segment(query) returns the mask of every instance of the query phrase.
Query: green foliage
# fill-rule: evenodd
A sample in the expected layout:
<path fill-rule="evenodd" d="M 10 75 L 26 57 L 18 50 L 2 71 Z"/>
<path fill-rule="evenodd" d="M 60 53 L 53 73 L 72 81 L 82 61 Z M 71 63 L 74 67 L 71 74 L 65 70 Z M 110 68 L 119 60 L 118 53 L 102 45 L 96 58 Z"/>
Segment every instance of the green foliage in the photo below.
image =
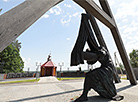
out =
<path fill-rule="evenodd" d="M 21 42 L 20 42 L 17 40 L 16 40 L 12 42 L 13 47 L 14 46 L 20 51 L 21 46 Z"/>
<path fill-rule="evenodd" d="M 138 50 L 134 50 L 133 48 L 133 51 L 129 54 L 130 58 L 130 62 L 133 68 L 138 68 Z"/>
<path fill-rule="evenodd" d="M 57 78 L 59 81 L 64 80 L 73 80 L 80 79 L 84 79 L 84 77 L 70 77 L 66 78 Z"/>
<path fill-rule="evenodd" d="M 14 73 L 23 72 L 24 64 L 24 63 L 21 57 L 20 56 L 19 49 L 18 49 L 12 44 L 9 45 L 9 46 L 0 53 L 0 62 L 4 62 L 3 71 L 2 69 L 3 73 L 12 73 L 13 72 Z"/>

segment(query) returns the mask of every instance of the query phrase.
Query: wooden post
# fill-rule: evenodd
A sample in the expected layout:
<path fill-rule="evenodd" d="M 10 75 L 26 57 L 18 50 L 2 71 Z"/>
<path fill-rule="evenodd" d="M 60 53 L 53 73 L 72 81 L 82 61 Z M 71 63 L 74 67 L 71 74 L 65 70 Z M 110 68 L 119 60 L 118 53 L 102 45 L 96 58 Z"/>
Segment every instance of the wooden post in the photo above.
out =
<path fill-rule="evenodd" d="M 20 35 L 29 27 L 37 20 L 47 11 L 52 7 L 59 3 L 60 2 L 64 0 L 26 0 L 26 1 L 17 6 L 5 13 L 1 15 L 0 16 L 0 53 L 3 50 L 13 41 Z"/>
<path fill-rule="evenodd" d="M 116 23 L 115 23 L 115 27 L 109 29 L 111 30 L 111 31 L 116 44 L 121 57 L 127 73 L 131 84 L 134 85 L 138 84 L 137 83 L 134 73 L 128 58 L 124 45 L 122 40 L 117 26 Z M 100 3 L 103 9 L 114 21 L 115 22 L 115 21 L 112 13 L 108 3 L 107 0 L 99 0 Z"/>

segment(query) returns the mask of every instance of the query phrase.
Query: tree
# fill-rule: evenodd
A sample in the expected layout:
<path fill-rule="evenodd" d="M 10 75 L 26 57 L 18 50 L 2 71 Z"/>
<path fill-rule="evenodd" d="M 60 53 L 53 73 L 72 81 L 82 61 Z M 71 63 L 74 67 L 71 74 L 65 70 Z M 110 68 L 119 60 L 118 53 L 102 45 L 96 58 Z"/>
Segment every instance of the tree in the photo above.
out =
<path fill-rule="evenodd" d="M 16 40 L 12 42 L 13 47 L 14 45 L 20 52 L 21 45 L 21 41 L 20 44 L 18 40 Z"/>
<path fill-rule="evenodd" d="M 133 68 L 138 68 L 138 50 L 132 49 L 134 50 L 130 53 L 129 54 L 130 58 L 130 62 Z"/>
<path fill-rule="evenodd" d="M 9 45 L 9 46 L 0 53 L 0 62 L 3 62 L 4 64 L 3 69 L 3 73 L 8 73 L 12 72 L 15 73 L 19 72 L 23 72 L 24 64 L 24 63 L 21 57 L 20 56 L 19 49 L 18 49 L 12 44 Z"/>

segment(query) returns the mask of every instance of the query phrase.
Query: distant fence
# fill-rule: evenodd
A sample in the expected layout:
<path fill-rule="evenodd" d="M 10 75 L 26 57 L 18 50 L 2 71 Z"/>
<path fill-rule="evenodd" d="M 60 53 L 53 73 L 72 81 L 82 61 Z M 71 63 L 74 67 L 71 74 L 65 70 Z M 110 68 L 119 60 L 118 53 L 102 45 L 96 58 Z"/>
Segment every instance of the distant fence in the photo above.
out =
<path fill-rule="evenodd" d="M 61 77 L 59 76 L 64 77 L 85 77 L 85 73 L 87 72 L 79 71 L 75 71 L 77 72 L 60 72 L 62 73 L 58 72 L 57 73 L 57 77 Z"/>
<path fill-rule="evenodd" d="M 6 74 L 0 74 L 0 80 L 8 79 L 15 78 L 22 78 L 31 77 L 35 77 L 36 75 L 36 73 L 10 73 Z M 37 74 L 39 74 L 38 72 Z"/>
<path fill-rule="evenodd" d="M 6 75 L 6 79 L 13 78 L 20 78 L 31 77 L 35 77 L 35 73 L 9 73 Z"/>

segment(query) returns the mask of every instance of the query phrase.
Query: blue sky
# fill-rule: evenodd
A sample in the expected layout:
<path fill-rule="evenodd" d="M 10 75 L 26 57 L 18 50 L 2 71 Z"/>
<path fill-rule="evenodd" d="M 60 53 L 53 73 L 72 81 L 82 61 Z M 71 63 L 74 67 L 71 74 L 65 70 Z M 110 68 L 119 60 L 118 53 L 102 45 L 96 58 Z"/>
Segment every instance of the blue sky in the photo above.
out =
<path fill-rule="evenodd" d="M 64 62 L 63 70 L 67 70 L 67 68 L 70 68 L 70 70 L 77 70 L 79 66 L 75 67 L 70 67 L 70 55 L 76 40 L 76 38 L 78 34 L 80 23 L 81 13 L 84 13 L 84 10 L 79 6 L 71 0 L 64 0 L 64 1 L 52 8 L 47 12 L 38 20 L 30 27 L 19 37 L 17 39 L 22 43 L 21 54 L 22 57 L 25 63 L 25 67 L 24 70 L 26 70 L 30 67 L 30 70 L 36 70 L 36 62 L 40 62 L 43 64 L 46 60 L 47 62 L 47 56 L 48 56 L 50 52 L 52 56 L 52 61 L 56 64 L 58 68 L 57 67 L 58 71 L 59 69 L 58 63 Z M 127 53 L 131 53 L 132 49 L 137 49 L 138 43 L 138 12 L 138 1 L 136 0 L 108 0 L 109 3 L 116 21 L 118 27 L 125 46 Z M 109 29 L 101 23 L 98 21 L 100 28 L 111 55 L 113 59 L 113 56 L 114 52 L 117 52 L 117 56 L 121 63 L 120 57 L 117 51 L 117 49 Z M 0 0 L 0 6 L 3 10 L 1 11 L 0 15 L 21 3 L 26 0 Z M 80 65 L 83 69 L 87 69 L 87 64 L 83 65 Z M 93 0 L 98 4 L 99 6 L 99 4 L 98 0 Z M 96 67 L 100 64 L 95 64 L 94 67 Z"/>

